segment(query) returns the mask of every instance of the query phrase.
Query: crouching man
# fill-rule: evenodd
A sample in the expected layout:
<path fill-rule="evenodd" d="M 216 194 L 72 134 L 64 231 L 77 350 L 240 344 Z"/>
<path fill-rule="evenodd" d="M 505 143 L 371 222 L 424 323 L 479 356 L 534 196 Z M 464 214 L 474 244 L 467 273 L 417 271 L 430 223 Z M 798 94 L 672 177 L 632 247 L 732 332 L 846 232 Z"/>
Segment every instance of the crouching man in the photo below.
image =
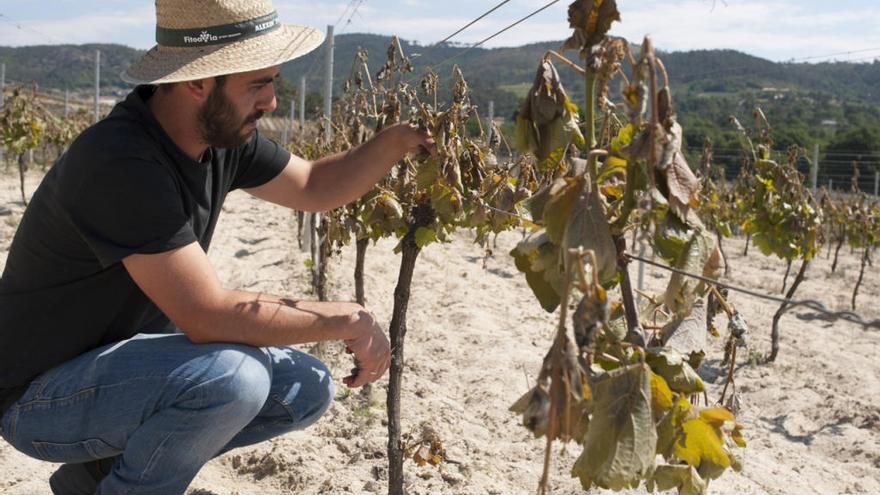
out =
<path fill-rule="evenodd" d="M 140 85 L 103 120 L 85 131 L 46 175 L 19 224 L 0 283 L 0 419 L 3 438 L 26 455 L 63 464 L 49 480 L 55 494 L 182 494 L 203 465 L 218 454 L 311 425 L 326 411 L 335 392 L 328 370 L 319 360 L 286 346 L 328 340 L 343 341 L 356 360 L 354 372 L 342 381 L 356 388 L 379 379 L 390 365 L 389 342 L 371 315 L 358 305 L 345 302 L 310 302 L 223 288 L 206 254 L 226 194 L 238 188 L 264 200 L 300 210 L 319 211 L 341 206 L 365 194 L 405 153 L 434 146 L 426 136 L 402 124 L 390 127 L 360 147 L 312 162 L 294 156 L 256 131 L 256 120 L 276 107 L 273 82 L 282 63 L 307 53 L 322 43 L 322 34 L 311 28 L 279 23 L 270 0 L 157 0 L 157 45 L 126 71 L 124 79 Z"/>

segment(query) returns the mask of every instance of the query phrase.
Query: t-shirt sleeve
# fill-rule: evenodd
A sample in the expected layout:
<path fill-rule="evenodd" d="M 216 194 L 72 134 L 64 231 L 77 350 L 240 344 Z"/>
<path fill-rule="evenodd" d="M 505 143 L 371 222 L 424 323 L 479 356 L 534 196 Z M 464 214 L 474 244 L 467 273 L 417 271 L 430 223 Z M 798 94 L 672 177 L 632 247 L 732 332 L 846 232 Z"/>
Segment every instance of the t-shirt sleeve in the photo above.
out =
<path fill-rule="evenodd" d="M 161 164 L 137 158 L 121 160 L 85 177 L 73 197 L 73 203 L 68 205 L 72 221 L 103 267 L 107 267 L 132 254 L 156 254 L 187 245 L 197 240 L 191 221 L 185 210 L 180 188 L 172 173 Z"/>
<path fill-rule="evenodd" d="M 254 135 L 242 149 L 232 182 L 231 189 L 248 188 L 256 187 L 266 183 L 278 175 L 288 163 L 291 155 L 287 150 L 272 140 L 255 131 Z"/>

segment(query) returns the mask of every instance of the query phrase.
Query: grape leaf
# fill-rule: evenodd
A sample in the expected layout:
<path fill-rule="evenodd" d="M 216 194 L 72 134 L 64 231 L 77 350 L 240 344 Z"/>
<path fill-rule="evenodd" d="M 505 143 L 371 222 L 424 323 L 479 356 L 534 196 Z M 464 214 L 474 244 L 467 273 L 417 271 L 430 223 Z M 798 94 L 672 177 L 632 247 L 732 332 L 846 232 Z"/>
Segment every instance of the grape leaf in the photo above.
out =
<path fill-rule="evenodd" d="M 657 425 L 658 440 L 657 443 L 656 453 L 668 460 L 672 457 L 673 453 L 674 442 L 680 435 L 681 429 L 684 422 L 697 416 L 693 411 L 693 407 L 684 395 L 677 394 L 671 409 L 666 413 Z"/>
<path fill-rule="evenodd" d="M 694 304 L 690 314 L 673 320 L 662 328 L 661 334 L 664 347 L 670 347 L 686 355 L 696 352 L 707 352 L 706 308 L 701 299 Z"/>
<path fill-rule="evenodd" d="M 562 246 L 568 220 L 586 180 L 582 178 L 567 177 L 556 179 L 553 183 L 549 192 L 549 197 L 543 209 L 543 216 L 542 221 L 551 242 Z"/>
<path fill-rule="evenodd" d="M 590 489 L 593 485 L 616 490 L 635 487 L 653 471 L 657 436 L 651 411 L 651 389 L 649 368 L 643 364 L 636 364 L 610 371 L 593 385 L 593 415 L 584 443 L 584 449 L 572 470 L 572 477 L 579 477 L 584 489 Z"/>
<path fill-rule="evenodd" d="M 652 412 L 655 418 L 661 418 L 666 412 L 672 408 L 673 404 L 673 393 L 664 379 L 659 375 L 652 371 L 650 375 L 651 381 L 651 398 Z"/>
<path fill-rule="evenodd" d="M 730 466 L 731 461 L 724 449 L 722 438 L 716 429 L 701 417 L 686 421 L 682 427 L 681 435 L 676 441 L 674 447 L 675 455 L 692 466 L 701 470 L 705 464 L 708 471 L 715 475 L 716 468 L 724 469 Z M 718 476 L 709 476 L 713 478 Z"/>
<path fill-rule="evenodd" d="M 654 372 L 664 378 L 670 388 L 674 391 L 685 394 L 689 394 L 703 391 L 705 387 L 701 379 L 685 359 L 682 354 L 675 350 L 666 348 L 649 348 L 646 356 L 646 360 Z"/>
<path fill-rule="evenodd" d="M 560 295 L 564 276 L 561 270 L 558 247 L 553 244 L 545 232 L 541 232 L 529 236 L 518 244 L 510 253 L 514 258 L 517 269 L 525 274 L 528 284 L 544 309 L 548 312 L 553 312 L 560 302 Z"/>
<path fill-rule="evenodd" d="M 620 21 L 620 14 L 617 8 L 615 0 L 576 0 L 568 6 L 568 19 L 570 26 L 574 31 L 571 37 L 564 43 L 563 48 L 568 49 L 580 50 L 583 54 L 589 54 L 592 47 L 600 43 L 610 29 L 611 24 L 615 21 Z"/>
<path fill-rule="evenodd" d="M 704 282 L 683 275 L 675 272 L 671 277 L 664 296 L 664 303 L 677 315 L 685 315 L 689 313 L 698 296 L 705 292 L 706 286 Z M 674 267 L 692 273 L 703 274 L 707 264 L 710 260 L 714 246 L 714 239 L 704 231 L 698 229 L 686 244 L 682 253 L 676 261 Z"/>
<path fill-rule="evenodd" d="M 532 86 L 526 99 L 520 107 L 517 119 L 516 136 L 517 148 L 524 153 L 533 153 L 538 160 L 540 169 L 545 170 L 553 168 L 561 161 L 566 147 L 573 142 L 581 147 L 586 143 L 578 124 L 578 109 L 568 98 L 563 88 L 557 71 L 549 60 L 543 60 L 539 66 Z"/>
<path fill-rule="evenodd" d="M 692 466 L 686 465 L 658 465 L 652 477 L 647 481 L 646 486 L 649 492 L 670 490 L 678 488 L 678 495 L 706 495 L 708 486 L 706 481 L 701 478 L 698 473 Z"/>
<path fill-rule="evenodd" d="M 564 251 L 581 247 L 585 250 L 593 250 L 596 256 L 599 281 L 604 284 L 612 280 L 617 273 L 617 252 L 598 192 L 592 189 L 591 185 L 588 181 L 584 180 L 579 183 L 580 190 L 577 195 L 567 219 L 561 244 Z M 550 226 L 548 220 L 548 234 Z"/>

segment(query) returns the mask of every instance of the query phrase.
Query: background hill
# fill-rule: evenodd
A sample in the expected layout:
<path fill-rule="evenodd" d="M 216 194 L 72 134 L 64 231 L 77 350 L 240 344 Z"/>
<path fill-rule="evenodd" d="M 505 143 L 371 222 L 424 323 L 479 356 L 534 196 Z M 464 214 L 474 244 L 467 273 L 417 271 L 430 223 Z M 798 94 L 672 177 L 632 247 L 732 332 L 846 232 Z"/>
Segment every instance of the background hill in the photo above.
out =
<path fill-rule="evenodd" d="M 734 114 L 747 128 L 753 122 L 752 113 L 755 106 L 760 106 L 774 127 L 775 148 L 782 150 L 793 144 L 808 147 L 818 143 L 822 150 L 822 184 L 830 178 L 839 184 L 848 182 L 854 160 L 859 161 L 868 189 L 873 189 L 873 172 L 880 164 L 880 63 L 776 63 L 731 50 L 660 53 L 670 75 L 677 109 L 690 153 L 696 153 L 707 137 L 714 143 L 716 160 L 727 165 L 730 176 L 735 173 L 741 143 L 728 118 Z M 484 116 L 489 100 L 494 101 L 495 115 L 510 122 L 533 79 L 538 60 L 546 50 L 558 48 L 559 42 L 539 43 L 516 47 L 464 50 L 464 46 L 451 44 L 429 47 L 402 42 L 405 51 L 412 56 L 416 66 L 415 83 L 421 70 L 432 65 L 443 78 L 449 75 L 454 64 L 460 65 L 473 91 L 473 97 Z M 6 62 L 6 81 L 36 82 L 41 91 L 61 93 L 66 87 L 83 99 L 88 99 L 94 85 L 94 50 L 102 50 L 102 94 L 119 98 L 130 89 L 118 76 L 126 66 L 143 52 L 120 45 L 54 45 L 13 48 L 0 47 L 0 62 Z M 323 48 L 281 67 L 284 80 L 278 85 L 279 103 L 277 116 L 289 113 L 289 101 L 298 92 L 300 76 L 307 76 L 307 114 L 313 116 L 320 112 L 324 54 Z M 376 73 L 390 41 L 387 35 L 345 34 L 335 37 L 335 94 L 339 94 L 359 46 L 369 51 L 371 72 Z M 579 104 L 583 101 L 583 81 L 577 74 L 560 65 L 559 70 L 569 95 Z"/>

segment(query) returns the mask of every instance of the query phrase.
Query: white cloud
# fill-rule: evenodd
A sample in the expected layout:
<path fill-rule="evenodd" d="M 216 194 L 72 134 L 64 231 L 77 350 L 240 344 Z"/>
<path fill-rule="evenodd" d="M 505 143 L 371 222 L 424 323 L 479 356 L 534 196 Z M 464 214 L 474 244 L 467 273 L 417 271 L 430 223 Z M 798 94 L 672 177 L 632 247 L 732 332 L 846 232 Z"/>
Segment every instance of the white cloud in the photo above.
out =
<path fill-rule="evenodd" d="M 153 7 L 142 6 L 134 10 L 122 10 L 96 13 L 60 19 L 8 22 L 0 32 L 0 45 L 20 46 L 25 45 L 50 44 L 115 43 L 125 44 L 139 48 L 147 48 L 152 45 L 155 25 L 155 11 Z M 149 39 L 145 33 L 149 33 Z"/>
<path fill-rule="evenodd" d="M 666 50 L 689 50 L 705 48 L 730 48 L 774 60 L 784 60 L 855 51 L 849 58 L 880 54 L 880 11 L 873 0 L 743 0 L 617 0 L 624 23 L 614 25 L 611 32 L 636 42 L 650 32 L 657 47 Z M 53 2 L 13 2 L 0 10 L 22 24 L 22 30 L 0 16 L 0 45 L 15 45 L 57 43 L 117 42 L 140 48 L 153 46 L 154 7 L 143 0 L 58 0 Z M 366 32 L 396 35 L 428 45 L 442 39 L 497 4 L 497 0 L 363 0 L 350 25 L 346 23 L 351 0 L 275 0 L 274 4 L 285 22 L 323 27 L 341 20 L 336 33 Z M 564 0 L 487 43 L 488 47 L 513 46 L 540 41 L 561 40 L 570 35 L 566 13 L 569 0 Z M 513 0 L 454 38 L 456 42 L 471 43 L 481 40 L 537 9 L 550 0 Z M 874 52 L 861 51 L 867 48 L 879 48 Z"/>

